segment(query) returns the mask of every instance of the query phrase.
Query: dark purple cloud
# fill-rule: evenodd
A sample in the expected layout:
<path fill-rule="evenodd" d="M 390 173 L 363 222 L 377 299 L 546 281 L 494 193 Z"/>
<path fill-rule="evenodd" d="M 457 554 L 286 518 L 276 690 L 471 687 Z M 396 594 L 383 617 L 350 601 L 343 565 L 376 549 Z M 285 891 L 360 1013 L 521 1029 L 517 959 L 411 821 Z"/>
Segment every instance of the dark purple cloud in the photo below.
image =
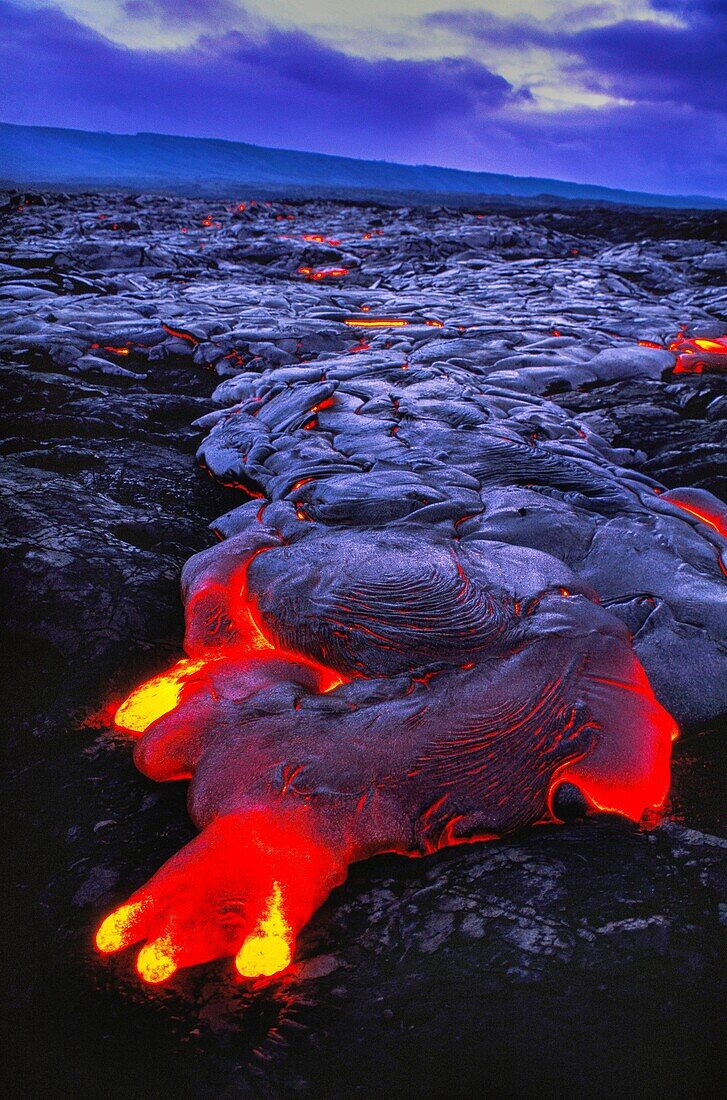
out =
<path fill-rule="evenodd" d="M 371 151 L 373 139 L 382 156 L 394 157 L 397 138 L 420 140 L 436 126 L 456 126 L 457 120 L 478 111 L 498 108 L 528 96 L 479 63 L 450 58 L 435 62 L 383 60 L 373 62 L 332 49 L 305 33 L 268 28 L 251 35 L 232 30 L 218 36 L 204 35 L 191 47 L 175 50 L 133 50 L 114 44 L 53 8 L 30 11 L 0 0 L 0 20 L 5 30 L 0 45 L 0 93 L 5 119 L 94 127 L 157 130 L 319 148 L 332 144 L 340 151 Z"/>
<path fill-rule="evenodd" d="M 684 26 L 665 25 L 653 20 L 624 20 L 589 29 L 569 29 L 594 12 L 592 5 L 570 14 L 561 25 L 525 19 L 508 20 L 488 13 L 456 10 L 432 13 L 424 18 L 426 24 L 452 30 L 467 38 L 501 46 L 520 47 L 530 45 L 567 53 L 571 59 L 563 64 L 568 76 L 577 77 L 585 89 L 644 103 L 670 103 L 727 114 L 727 0 L 652 0 L 652 10 L 680 16 Z"/>
<path fill-rule="evenodd" d="M 625 22 L 579 33 L 572 37 L 571 45 L 581 61 L 586 83 L 593 88 L 639 101 L 672 102 L 727 114 L 727 3 L 719 10 L 689 13 L 690 22 L 683 28 L 642 21 Z"/>
<path fill-rule="evenodd" d="M 471 59 L 365 61 L 325 45 L 309 35 L 239 18 L 247 30 L 203 34 L 192 46 L 175 50 L 131 49 L 115 44 L 53 8 L 31 10 L 0 0 L 0 110 L 3 121 L 129 132 L 141 130 L 241 140 L 266 145 L 417 163 L 436 163 L 480 170 L 552 177 L 663 192 L 727 194 L 727 121 L 717 108 L 706 110 L 698 96 L 643 96 L 633 107 L 539 112 L 526 89 L 516 89 L 501 76 Z M 572 64 L 585 65 L 586 54 L 594 59 L 587 78 L 597 83 L 608 77 L 624 85 L 635 63 L 627 49 L 620 55 L 609 38 L 579 38 L 581 54 L 572 53 Z M 659 59 L 645 58 L 643 81 L 657 80 Z M 702 4 L 703 17 L 713 26 L 722 9 Z M 514 35 L 514 24 L 499 20 L 494 27 L 499 35 Z M 532 34 L 546 32 L 533 23 Z"/>

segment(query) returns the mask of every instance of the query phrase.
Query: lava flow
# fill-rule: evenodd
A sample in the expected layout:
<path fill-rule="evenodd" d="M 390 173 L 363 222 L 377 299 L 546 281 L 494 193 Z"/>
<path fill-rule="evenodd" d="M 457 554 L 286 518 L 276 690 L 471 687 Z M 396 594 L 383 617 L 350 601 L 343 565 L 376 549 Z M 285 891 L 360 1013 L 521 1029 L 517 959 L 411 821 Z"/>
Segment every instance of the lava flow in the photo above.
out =
<path fill-rule="evenodd" d="M 284 915 L 280 885 L 276 880 L 265 911 L 254 931 L 247 937 L 236 957 L 235 962 L 236 967 L 241 976 L 251 978 L 263 976 L 272 976 L 286 969 L 290 964 L 292 956 L 291 950 L 292 938 L 291 928 Z"/>
<path fill-rule="evenodd" d="M 405 327 L 411 323 L 408 320 L 400 318 L 391 318 L 381 317 L 379 318 L 348 318 L 344 320 L 344 324 L 351 327 L 370 328 Z"/>
<path fill-rule="evenodd" d="M 191 353 L 225 378 L 214 393 L 223 410 L 198 422 L 209 430 L 197 453 L 200 465 L 217 483 L 246 491 L 214 526 L 220 542 L 190 559 L 182 572 L 186 656 L 130 693 L 115 713 L 115 726 L 134 740 L 134 763 L 150 780 L 189 780 L 187 808 L 200 834 L 100 924 L 95 946 L 107 956 L 139 943 L 136 970 L 148 984 L 164 983 L 182 968 L 226 957 L 241 980 L 268 978 L 289 970 L 300 931 L 354 862 L 387 852 L 418 858 L 448 846 L 502 838 L 534 825 L 555 824 L 573 812 L 608 812 L 638 823 L 665 805 L 677 722 L 693 721 L 711 687 L 694 686 L 694 671 L 718 660 L 715 623 L 725 580 L 711 558 L 722 560 L 727 513 L 706 490 L 668 490 L 621 464 L 623 456 L 547 396 L 540 370 L 527 368 L 489 370 L 486 320 L 465 301 L 467 326 L 451 322 L 455 306 L 434 279 L 430 293 L 398 297 L 364 266 L 371 291 L 349 286 L 347 267 L 299 265 L 300 234 L 295 234 L 287 263 L 291 308 L 281 338 L 270 336 L 266 311 L 217 330 L 190 311 L 182 329 L 162 322 L 167 354 Z M 550 308 L 533 325 L 534 348 L 551 332 L 570 376 L 608 383 L 612 372 L 659 374 L 672 357 L 646 339 L 630 362 L 596 354 L 592 365 L 567 357 L 576 325 Z M 678 372 L 727 365 L 727 339 L 682 336 L 670 343 Z M 342 280 L 317 296 L 331 301 L 301 321 L 311 297 L 302 281 Z M 521 344 L 519 334 L 492 348 L 492 366 L 510 362 Z M 338 239 L 307 232 L 303 241 L 331 245 Z M 372 267 L 380 250 L 371 246 L 362 259 Z M 124 341 L 108 337 L 102 347 L 119 350 Z M 362 271 L 351 242 L 352 270 Z"/>
<path fill-rule="evenodd" d="M 95 941 L 99 952 L 113 954 L 143 939 L 136 971 L 149 984 L 163 983 L 181 967 L 232 954 L 241 978 L 271 977 L 290 966 L 297 934 L 353 861 L 384 851 L 417 857 L 450 845 L 493 839 L 527 823 L 554 819 L 553 794 L 563 782 L 578 789 L 589 806 L 637 819 L 662 805 L 668 788 L 670 748 L 676 725 L 654 697 L 645 675 L 610 615 L 563 584 L 507 611 L 483 591 L 473 559 L 431 550 L 421 578 L 403 583 L 396 570 L 414 568 L 419 541 L 400 532 L 373 557 L 364 541 L 316 535 L 317 524 L 292 547 L 265 523 L 266 508 L 251 511 L 251 536 L 265 543 L 237 565 L 233 541 L 202 554 L 186 588 L 189 656 L 139 688 L 117 709 L 116 726 L 136 736 L 135 761 L 144 774 L 157 780 L 192 779 L 188 805 L 202 833 L 101 924 Z M 543 617 L 543 634 L 515 645 L 523 613 L 531 631 Z M 308 407 L 316 412 L 333 406 L 329 396 Z M 555 610 L 560 632 L 549 637 L 548 624 Z M 312 482 L 309 474 L 293 482 L 295 491 Z M 311 595 L 321 585 L 330 595 L 322 600 Z"/>
<path fill-rule="evenodd" d="M 240 662 L 250 658 L 290 660 L 306 667 L 315 675 L 317 690 L 324 694 L 332 691 L 344 682 L 344 675 L 304 656 L 288 652 L 277 645 L 266 630 L 252 600 L 246 594 L 246 579 L 242 579 L 240 591 L 236 605 L 236 621 L 238 636 L 235 644 L 224 649 L 210 648 L 197 658 L 183 658 L 169 669 L 153 677 L 131 692 L 118 708 L 114 716 L 114 724 L 119 730 L 131 734 L 142 734 L 152 724 L 178 707 L 186 688 L 205 683 L 205 677 L 214 672 L 222 661 L 233 659 Z M 313 407 L 312 411 L 330 407 L 333 400 L 329 399 Z"/>
<path fill-rule="evenodd" d="M 173 710 L 178 704 L 185 686 L 195 674 L 206 668 L 210 662 L 210 658 L 195 659 L 182 659 L 169 670 L 154 677 L 137 688 L 126 698 L 118 708 L 114 716 L 114 724 L 118 729 L 127 733 L 141 734 L 156 720 Z M 211 660 L 219 659 L 214 655 Z"/>
<path fill-rule="evenodd" d="M 721 505 L 709 499 L 709 495 L 697 490 L 679 489 L 670 491 L 667 499 L 670 503 L 704 524 L 723 538 L 727 539 L 727 505 Z"/>
<path fill-rule="evenodd" d="M 674 374 L 687 373 L 702 373 L 706 371 L 727 371 L 727 335 L 713 339 L 702 337 L 689 338 L 681 335 L 668 345 L 668 350 L 677 353 L 677 360 L 674 369 Z"/>
<path fill-rule="evenodd" d="M 298 268 L 298 273 L 304 275 L 311 281 L 321 281 L 325 279 L 343 277 L 349 274 L 349 269 L 343 268 L 320 269 L 316 270 L 306 266 L 302 266 Z"/>

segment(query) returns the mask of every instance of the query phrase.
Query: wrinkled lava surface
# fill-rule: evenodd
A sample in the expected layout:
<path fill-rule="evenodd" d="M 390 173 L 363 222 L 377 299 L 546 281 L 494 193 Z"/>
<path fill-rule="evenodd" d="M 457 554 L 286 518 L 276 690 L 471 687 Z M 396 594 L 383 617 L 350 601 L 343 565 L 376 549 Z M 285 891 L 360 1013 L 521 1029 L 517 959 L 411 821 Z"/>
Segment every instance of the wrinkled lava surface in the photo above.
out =
<path fill-rule="evenodd" d="M 211 542 L 210 524 L 260 488 L 252 484 L 225 487 L 199 470 L 194 456 L 209 428 L 193 422 L 227 404 L 240 375 L 351 356 L 351 363 L 398 356 L 415 370 L 477 371 L 491 385 L 543 396 L 619 448 L 621 462 L 670 488 L 697 486 L 725 499 L 727 389 L 718 351 L 697 371 L 679 370 L 675 340 L 718 340 L 727 330 L 725 225 L 717 215 L 580 207 L 405 210 L 327 202 L 209 202 L 148 196 L 11 194 L 1 212 L 0 296 L 4 650 L 12 900 L 9 942 L 16 1095 L 47 1089 L 78 1096 L 479 1095 L 678 1096 L 716 1089 L 724 831 L 719 815 L 719 723 L 693 730 L 676 746 L 670 807 L 665 822 L 652 831 L 604 817 L 408 862 L 390 855 L 356 867 L 302 934 L 294 967 L 279 981 L 252 987 L 236 982 L 223 965 L 192 969 L 161 990 L 139 989 L 122 961 L 100 962 L 91 945 L 97 920 L 192 836 L 181 784 L 159 787 L 134 771 L 127 743 L 110 732 L 114 706 L 132 686 L 181 655 L 180 567 Z"/>

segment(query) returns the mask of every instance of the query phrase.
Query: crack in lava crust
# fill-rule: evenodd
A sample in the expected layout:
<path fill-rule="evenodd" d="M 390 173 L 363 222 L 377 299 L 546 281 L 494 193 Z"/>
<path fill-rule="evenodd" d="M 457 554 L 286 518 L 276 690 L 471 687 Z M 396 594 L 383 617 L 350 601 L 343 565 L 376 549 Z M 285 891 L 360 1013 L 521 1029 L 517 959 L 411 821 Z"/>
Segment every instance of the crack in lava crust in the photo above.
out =
<path fill-rule="evenodd" d="M 254 486 L 256 498 L 216 521 L 219 544 L 189 560 L 183 574 L 187 657 L 131 694 L 116 713 L 117 726 L 135 737 L 135 762 L 156 780 L 190 779 L 189 810 L 201 833 L 100 926 L 95 944 L 107 954 L 144 940 L 136 968 L 149 983 L 163 982 L 181 967 L 231 955 L 242 977 L 272 976 L 290 966 L 298 932 L 354 862 L 385 851 L 418 857 L 448 845 L 490 838 L 555 818 L 556 791 L 576 788 L 588 807 L 638 819 L 661 808 L 668 792 L 671 743 L 695 698 L 685 636 L 678 623 L 700 617 L 704 655 L 724 626 L 725 507 L 702 490 L 671 490 L 619 465 L 608 445 L 547 401 L 487 384 L 464 372 L 425 381 L 390 357 L 369 362 L 363 349 L 354 368 L 346 355 L 300 373 L 274 368 L 221 386 L 235 407 L 215 419 L 199 458 L 222 483 Z M 704 691 L 707 708 L 720 702 Z"/>

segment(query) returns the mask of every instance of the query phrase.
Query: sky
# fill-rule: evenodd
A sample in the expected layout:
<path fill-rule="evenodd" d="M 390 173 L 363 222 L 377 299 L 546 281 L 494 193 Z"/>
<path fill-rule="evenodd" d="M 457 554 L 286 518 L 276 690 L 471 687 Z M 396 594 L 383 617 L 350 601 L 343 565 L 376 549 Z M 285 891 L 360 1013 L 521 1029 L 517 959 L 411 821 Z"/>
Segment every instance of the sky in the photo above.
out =
<path fill-rule="evenodd" d="M 727 197 L 727 0 L 357 0 L 46 0 L 0 0 L 0 121 L 130 133 L 141 131 L 219 138 L 356 157 L 555 178 L 663 193 L 691 193 Z"/>

